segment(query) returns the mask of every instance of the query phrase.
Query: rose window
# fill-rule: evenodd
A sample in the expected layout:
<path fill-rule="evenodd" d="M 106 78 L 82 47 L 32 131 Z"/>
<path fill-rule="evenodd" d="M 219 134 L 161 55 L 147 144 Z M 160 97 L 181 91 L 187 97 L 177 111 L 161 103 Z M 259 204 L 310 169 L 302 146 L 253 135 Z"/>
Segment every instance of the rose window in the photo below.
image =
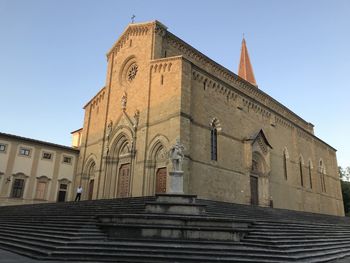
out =
<path fill-rule="evenodd" d="M 137 63 L 136 65 L 135 63 L 131 65 L 127 73 L 127 78 L 129 82 L 133 81 L 134 77 L 135 78 L 138 71 L 138 68 Z"/>

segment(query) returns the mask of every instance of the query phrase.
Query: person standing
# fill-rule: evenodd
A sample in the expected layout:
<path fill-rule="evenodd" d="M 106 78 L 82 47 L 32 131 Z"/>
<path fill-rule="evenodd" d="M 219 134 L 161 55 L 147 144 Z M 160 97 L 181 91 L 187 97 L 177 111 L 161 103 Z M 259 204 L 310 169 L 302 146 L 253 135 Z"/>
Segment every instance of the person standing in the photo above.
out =
<path fill-rule="evenodd" d="M 77 189 L 77 193 L 76 196 L 75 201 L 80 201 L 81 197 L 81 196 L 83 189 L 80 185 Z"/>

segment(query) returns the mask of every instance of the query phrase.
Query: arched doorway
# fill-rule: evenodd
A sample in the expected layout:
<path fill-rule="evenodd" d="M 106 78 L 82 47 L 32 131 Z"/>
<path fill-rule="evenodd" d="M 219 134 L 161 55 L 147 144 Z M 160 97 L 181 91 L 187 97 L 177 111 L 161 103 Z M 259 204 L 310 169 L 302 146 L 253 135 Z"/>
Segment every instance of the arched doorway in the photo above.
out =
<path fill-rule="evenodd" d="M 162 193 L 166 193 L 167 177 L 167 168 L 165 167 L 161 167 L 163 168 L 158 168 L 156 174 L 156 194 Z"/>
<path fill-rule="evenodd" d="M 127 197 L 129 196 L 130 178 L 130 163 L 125 163 L 120 166 L 119 171 L 118 180 L 118 184 L 117 197 Z"/>
<path fill-rule="evenodd" d="M 112 174 L 115 179 L 112 181 L 115 181 L 114 185 L 114 191 L 113 197 L 126 197 L 130 196 L 131 176 L 132 173 L 131 168 L 132 167 L 131 163 L 132 159 L 131 152 L 131 147 L 128 140 L 127 140 L 126 136 L 122 136 L 118 142 L 113 155 L 113 160 L 115 160 L 113 166 L 116 168 L 112 170 Z"/>
<path fill-rule="evenodd" d="M 148 162 L 146 173 L 146 178 L 144 186 L 144 193 L 147 195 L 151 195 L 165 193 L 167 192 L 168 176 L 168 152 L 166 146 L 164 146 L 168 144 L 168 140 L 165 136 L 161 135 L 157 135 L 151 142 L 149 147 L 149 151 L 147 155 L 147 164 Z"/>
<path fill-rule="evenodd" d="M 260 203 L 261 196 L 262 196 L 266 195 L 264 193 L 266 189 L 262 188 L 264 187 L 263 178 L 265 175 L 266 169 L 265 162 L 263 158 L 260 153 L 256 152 L 253 152 L 252 157 L 252 163 L 250 175 L 250 180 L 251 200 L 251 204 L 254 205 L 259 205 Z"/>

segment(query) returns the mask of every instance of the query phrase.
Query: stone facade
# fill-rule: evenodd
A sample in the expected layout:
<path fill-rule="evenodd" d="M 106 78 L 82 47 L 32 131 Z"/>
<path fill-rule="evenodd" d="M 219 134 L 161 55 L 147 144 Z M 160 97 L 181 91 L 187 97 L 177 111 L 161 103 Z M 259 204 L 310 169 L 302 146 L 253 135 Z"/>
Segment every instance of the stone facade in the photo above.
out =
<path fill-rule="evenodd" d="M 130 24 L 107 54 L 108 66 L 106 84 L 85 106 L 85 115 L 81 138 L 80 152 L 77 171 L 76 184 L 83 184 L 85 199 L 94 199 L 133 196 L 145 196 L 167 192 L 170 166 L 167 153 L 178 137 L 185 148 L 185 156 L 183 165 L 184 177 L 184 193 L 215 200 L 305 211 L 338 215 L 343 215 L 343 206 L 337 169 L 336 150 L 315 136 L 312 124 L 304 120 L 252 84 L 207 57 L 168 31 L 164 25 L 156 21 L 148 23 Z"/>
<path fill-rule="evenodd" d="M 63 201 L 68 201 L 74 199 L 75 188 L 73 185 L 79 151 L 77 149 L 41 141 L 8 134 L 0 133 L 0 205 L 13 205 L 37 203 Z"/>

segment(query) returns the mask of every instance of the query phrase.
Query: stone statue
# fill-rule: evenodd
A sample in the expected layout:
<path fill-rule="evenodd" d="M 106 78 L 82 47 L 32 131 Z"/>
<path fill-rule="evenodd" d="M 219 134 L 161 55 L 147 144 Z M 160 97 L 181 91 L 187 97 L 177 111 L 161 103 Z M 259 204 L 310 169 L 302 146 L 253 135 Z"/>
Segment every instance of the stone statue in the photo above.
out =
<path fill-rule="evenodd" d="M 182 171 L 182 164 L 184 157 L 184 152 L 183 154 L 184 149 L 185 149 L 183 145 L 181 144 L 179 139 L 176 139 L 176 144 L 173 146 L 171 148 L 169 152 L 169 157 L 172 163 L 173 167 L 173 171 Z"/>
<path fill-rule="evenodd" d="M 109 137 L 112 131 L 113 125 L 113 123 L 111 119 L 107 127 L 107 131 L 106 136 L 109 141 Z"/>
<path fill-rule="evenodd" d="M 133 128 L 136 129 L 138 125 L 139 122 L 140 112 L 137 108 L 134 115 L 134 121 Z"/>
<path fill-rule="evenodd" d="M 127 94 L 125 91 L 124 94 L 121 99 L 121 104 L 123 112 L 124 111 L 126 110 L 127 100 Z"/>

